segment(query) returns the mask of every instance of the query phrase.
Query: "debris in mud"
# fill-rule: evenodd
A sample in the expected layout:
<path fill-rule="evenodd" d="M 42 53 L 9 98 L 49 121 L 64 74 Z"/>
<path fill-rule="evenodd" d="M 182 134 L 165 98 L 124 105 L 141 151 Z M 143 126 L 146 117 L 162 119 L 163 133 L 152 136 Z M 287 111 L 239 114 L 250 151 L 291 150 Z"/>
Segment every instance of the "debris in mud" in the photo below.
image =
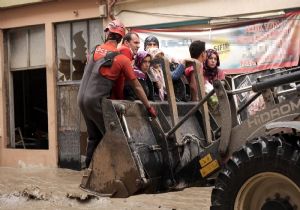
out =
<path fill-rule="evenodd" d="M 177 185 L 172 188 L 172 190 L 176 191 L 180 191 L 186 189 L 184 188 L 188 187 L 188 184 L 183 181 L 180 181 Z"/>
<path fill-rule="evenodd" d="M 16 196 L 21 196 L 27 198 L 27 200 L 49 200 L 50 195 L 46 194 L 48 193 L 41 192 L 40 188 L 36 186 L 33 187 L 27 188 L 26 187 L 23 191 L 13 194 Z"/>
<path fill-rule="evenodd" d="M 80 202 L 87 202 L 91 200 L 92 199 L 99 198 L 96 196 L 91 194 L 87 194 L 73 193 L 67 193 L 66 197 L 70 199 L 75 199 Z"/>

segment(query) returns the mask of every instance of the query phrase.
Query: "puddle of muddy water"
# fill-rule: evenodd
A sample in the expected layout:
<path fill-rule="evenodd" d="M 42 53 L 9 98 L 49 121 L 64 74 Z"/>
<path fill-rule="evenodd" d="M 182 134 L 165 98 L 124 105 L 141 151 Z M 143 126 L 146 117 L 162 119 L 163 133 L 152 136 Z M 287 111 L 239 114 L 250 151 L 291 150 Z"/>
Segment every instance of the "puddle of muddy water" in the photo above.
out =
<path fill-rule="evenodd" d="M 113 199 L 105 197 L 96 197 L 88 194 L 79 188 L 83 172 L 54 168 L 8 168 L 2 167 L 0 170 L 0 209 L 7 210 L 33 210 L 37 209 L 46 210 L 52 210 L 69 209 L 80 210 L 84 209 L 88 210 L 97 209 L 102 210 L 106 209 L 121 210 L 168 210 L 183 210 L 187 209 L 192 210 L 209 210 L 210 200 L 211 188 L 189 188 L 182 191 L 157 194 L 136 195 L 125 199 Z"/>

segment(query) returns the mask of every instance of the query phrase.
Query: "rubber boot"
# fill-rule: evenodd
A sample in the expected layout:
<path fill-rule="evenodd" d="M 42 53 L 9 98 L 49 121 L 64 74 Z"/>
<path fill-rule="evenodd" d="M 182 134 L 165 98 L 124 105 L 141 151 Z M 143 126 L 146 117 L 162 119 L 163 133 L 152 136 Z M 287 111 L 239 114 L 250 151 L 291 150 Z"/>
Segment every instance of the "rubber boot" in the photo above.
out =
<path fill-rule="evenodd" d="M 94 140 L 88 140 L 87 146 L 86 157 L 85 164 L 86 162 L 86 167 L 88 168 L 92 159 L 94 151 L 96 148 L 99 142 L 98 142 Z"/>

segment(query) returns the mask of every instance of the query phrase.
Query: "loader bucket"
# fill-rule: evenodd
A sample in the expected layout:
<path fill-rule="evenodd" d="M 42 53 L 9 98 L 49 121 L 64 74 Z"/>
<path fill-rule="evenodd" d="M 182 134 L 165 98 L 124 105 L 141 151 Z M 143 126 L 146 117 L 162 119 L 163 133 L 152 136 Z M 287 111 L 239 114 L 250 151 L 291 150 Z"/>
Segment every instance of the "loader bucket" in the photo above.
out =
<path fill-rule="evenodd" d="M 103 100 L 103 109 L 106 132 L 95 151 L 89 168 L 85 172 L 80 187 L 84 190 L 97 195 L 115 197 L 128 197 L 134 194 L 141 193 L 152 193 L 169 188 L 174 182 L 174 171 L 179 167 L 181 159 L 180 155 L 182 151 L 178 150 L 175 134 L 167 139 L 164 138 L 163 132 L 170 129 L 170 116 L 168 116 L 168 104 L 164 102 L 153 102 L 152 104 L 158 111 L 158 119 L 160 127 L 151 122 L 143 105 L 139 102 L 119 101 Z M 198 112 L 183 124 L 178 131 L 177 138 L 183 138 L 188 133 L 196 135 L 200 138 L 204 138 L 201 125 L 201 114 Z M 187 103 L 178 106 L 178 112 L 180 116 L 184 115 L 192 106 Z M 120 111 L 120 103 L 124 109 Z M 196 148 L 198 152 L 200 148 Z"/>

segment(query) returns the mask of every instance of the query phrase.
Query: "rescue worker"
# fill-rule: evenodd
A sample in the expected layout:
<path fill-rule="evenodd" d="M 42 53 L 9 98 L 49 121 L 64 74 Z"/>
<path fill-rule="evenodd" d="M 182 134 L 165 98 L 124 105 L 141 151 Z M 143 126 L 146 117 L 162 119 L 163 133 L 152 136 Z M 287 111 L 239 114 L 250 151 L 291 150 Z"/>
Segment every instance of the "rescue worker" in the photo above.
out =
<path fill-rule="evenodd" d="M 108 24 L 104 31 L 106 35 L 105 43 L 97 46 L 85 67 L 84 74 L 80 86 L 77 99 L 79 107 L 82 113 L 86 123 L 88 136 L 88 139 L 86 155 L 86 167 L 89 167 L 94 151 L 101 140 L 105 132 L 105 129 L 102 110 L 102 99 L 110 97 L 110 95 L 114 82 L 123 74 L 130 84 L 138 97 L 142 101 L 150 116 L 154 118 L 156 117 L 156 110 L 150 105 L 142 87 L 136 77 L 130 61 L 125 55 L 119 54 L 117 47 L 118 43 L 120 43 L 125 33 L 125 27 L 120 21 L 114 20 Z M 112 62 L 109 66 L 107 62 L 104 66 L 103 62 L 105 59 Z M 112 59 L 107 59 L 109 55 Z M 110 55 L 115 54 L 114 58 Z"/>

